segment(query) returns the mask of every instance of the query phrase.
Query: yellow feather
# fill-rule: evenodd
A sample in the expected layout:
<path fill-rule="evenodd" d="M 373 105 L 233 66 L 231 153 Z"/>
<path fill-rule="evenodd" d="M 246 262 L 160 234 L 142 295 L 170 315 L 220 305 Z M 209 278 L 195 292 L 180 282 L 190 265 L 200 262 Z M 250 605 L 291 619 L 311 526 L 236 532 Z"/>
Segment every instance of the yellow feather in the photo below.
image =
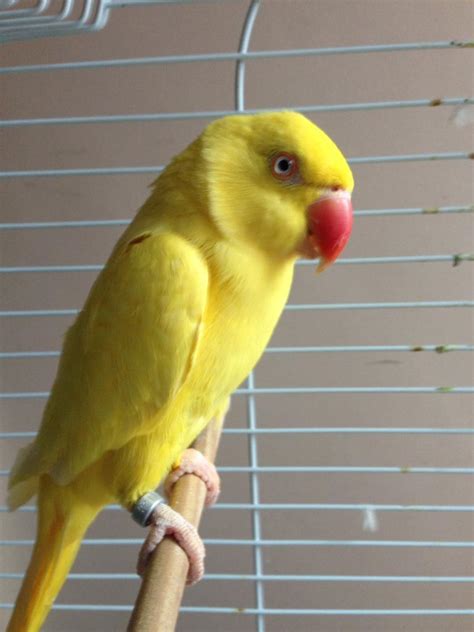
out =
<path fill-rule="evenodd" d="M 130 508 L 141 495 L 157 486 L 179 456 L 213 417 L 225 409 L 231 392 L 243 381 L 263 352 L 287 300 L 299 245 L 307 232 L 306 208 L 322 191 L 336 183 L 352 191 L 352 175 L 340 151 L 324 133 L 301 115 L 291 112 L 242 117 L 229 117 L 212 123 L 195 142 L 174 159 L 154 184 L 152 194 L 117 244 L 78 317 L 66 336 L 58 372 L 36 441 L 19 455 L 10 480 L 10 504 L 14 508 L 26 501 L 39 488 L 40 521 L 36 548 L 8 632 L 34 632 L 39 629 L 72 564 L 82 536 L 100 508 L 112 501 Z M 270 175 L 269 160 L 274 151 L 293 151 L 299 157 L 302 183 L 285 187 Z M 45 546 L 53 552 L 49 559 Z"/>

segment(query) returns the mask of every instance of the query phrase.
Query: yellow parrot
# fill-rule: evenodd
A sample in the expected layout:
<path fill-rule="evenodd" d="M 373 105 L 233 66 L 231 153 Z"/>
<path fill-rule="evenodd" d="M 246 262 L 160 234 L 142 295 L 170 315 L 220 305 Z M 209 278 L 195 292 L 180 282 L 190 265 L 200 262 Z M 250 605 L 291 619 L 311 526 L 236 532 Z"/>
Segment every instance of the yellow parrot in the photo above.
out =
<path fill-rule="evenodd" d="M 195 583 L 203 574 L 204 547 L 194 527 L 151 493 L 177 462 L 170 483 L 189 470 L 205 479 L 211 503 L 218 494 L 218 479 L 214 467 L 188 447 L 211 419 L 226 412 L 230 395 L 257 363 L 276 325 L 289 294 L 295 262 L 300 257 L 320 259 L 320 270 L 335 260 L 345 246 L 351 231 L 353 178 L 347 162 L 332 140 L 302 114 L 286 112 L 226 117 L 212 122 L 188 148 L 175 157 L 154 183 L 152 193 L 124 233 L 93 286 L 82 310 L 66 335 L 57 374 L 36 440 L 20 451 L 9 480 L 9 507 L 15 509 L 37 494 L 38 516 L 36 544 L 7 632 L 35 632 L 39 630 L 65 580 L 87 528 L 105 505 L 115 501 L 133 513 L 145 511 L 150 533 L 140 554 L 139 571 L 143 572 L 149 555 L 166 533 L 173 535 L 189 556 L 188 583 Z"/>

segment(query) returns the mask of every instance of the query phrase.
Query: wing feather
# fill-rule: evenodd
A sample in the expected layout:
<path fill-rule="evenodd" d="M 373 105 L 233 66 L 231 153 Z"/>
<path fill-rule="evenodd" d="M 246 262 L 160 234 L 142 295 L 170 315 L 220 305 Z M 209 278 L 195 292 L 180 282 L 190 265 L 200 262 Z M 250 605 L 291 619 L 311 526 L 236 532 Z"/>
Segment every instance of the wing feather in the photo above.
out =
<path fill-rule="evenodd" d="M 123 446 L 132 438 L 151 430 L 163 406 L 173 398 L 183 383 L 193 363 L 200 336 L 207 297 L 208 275 L 205 262 L 197 249 L 178 235 L 168 233 L 144 233 L 118 247 L 94 285 L 84 308 L 67 334 L 57 376 L 37 440 L 29 451 L 29 457 L 16 465 L 13 485 L 47 470 L 59 484 L 66 484 L 105 453 Z"/>

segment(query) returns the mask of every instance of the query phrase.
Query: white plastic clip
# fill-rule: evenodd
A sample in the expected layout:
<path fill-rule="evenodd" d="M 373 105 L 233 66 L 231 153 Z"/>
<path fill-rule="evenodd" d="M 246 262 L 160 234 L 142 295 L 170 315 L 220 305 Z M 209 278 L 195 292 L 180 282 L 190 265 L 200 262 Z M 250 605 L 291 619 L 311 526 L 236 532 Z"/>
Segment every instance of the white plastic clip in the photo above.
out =
<path fill-rule="evenodd" d="M 379 527 L 378 520 L 375 508 L 371 506 L 366 506 L 363 511 L 363 530 L 365 531 L 376 532 Z"/>

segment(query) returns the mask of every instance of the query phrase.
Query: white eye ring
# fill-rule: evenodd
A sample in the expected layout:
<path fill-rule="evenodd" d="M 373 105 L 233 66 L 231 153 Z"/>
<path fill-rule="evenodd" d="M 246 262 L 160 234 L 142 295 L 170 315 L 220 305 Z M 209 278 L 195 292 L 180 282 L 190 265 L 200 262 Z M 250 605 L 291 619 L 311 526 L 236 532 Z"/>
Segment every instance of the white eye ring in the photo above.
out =
<path fill-rule="evenodd" d="M 298 171 L 298 165 L 296 157 L 286 152 L 283 152 L 276 155 L 272 158 L 271 165 L 272 172 L 275 177 L 280 180 L 287 180 L 292 178 Z"/>

